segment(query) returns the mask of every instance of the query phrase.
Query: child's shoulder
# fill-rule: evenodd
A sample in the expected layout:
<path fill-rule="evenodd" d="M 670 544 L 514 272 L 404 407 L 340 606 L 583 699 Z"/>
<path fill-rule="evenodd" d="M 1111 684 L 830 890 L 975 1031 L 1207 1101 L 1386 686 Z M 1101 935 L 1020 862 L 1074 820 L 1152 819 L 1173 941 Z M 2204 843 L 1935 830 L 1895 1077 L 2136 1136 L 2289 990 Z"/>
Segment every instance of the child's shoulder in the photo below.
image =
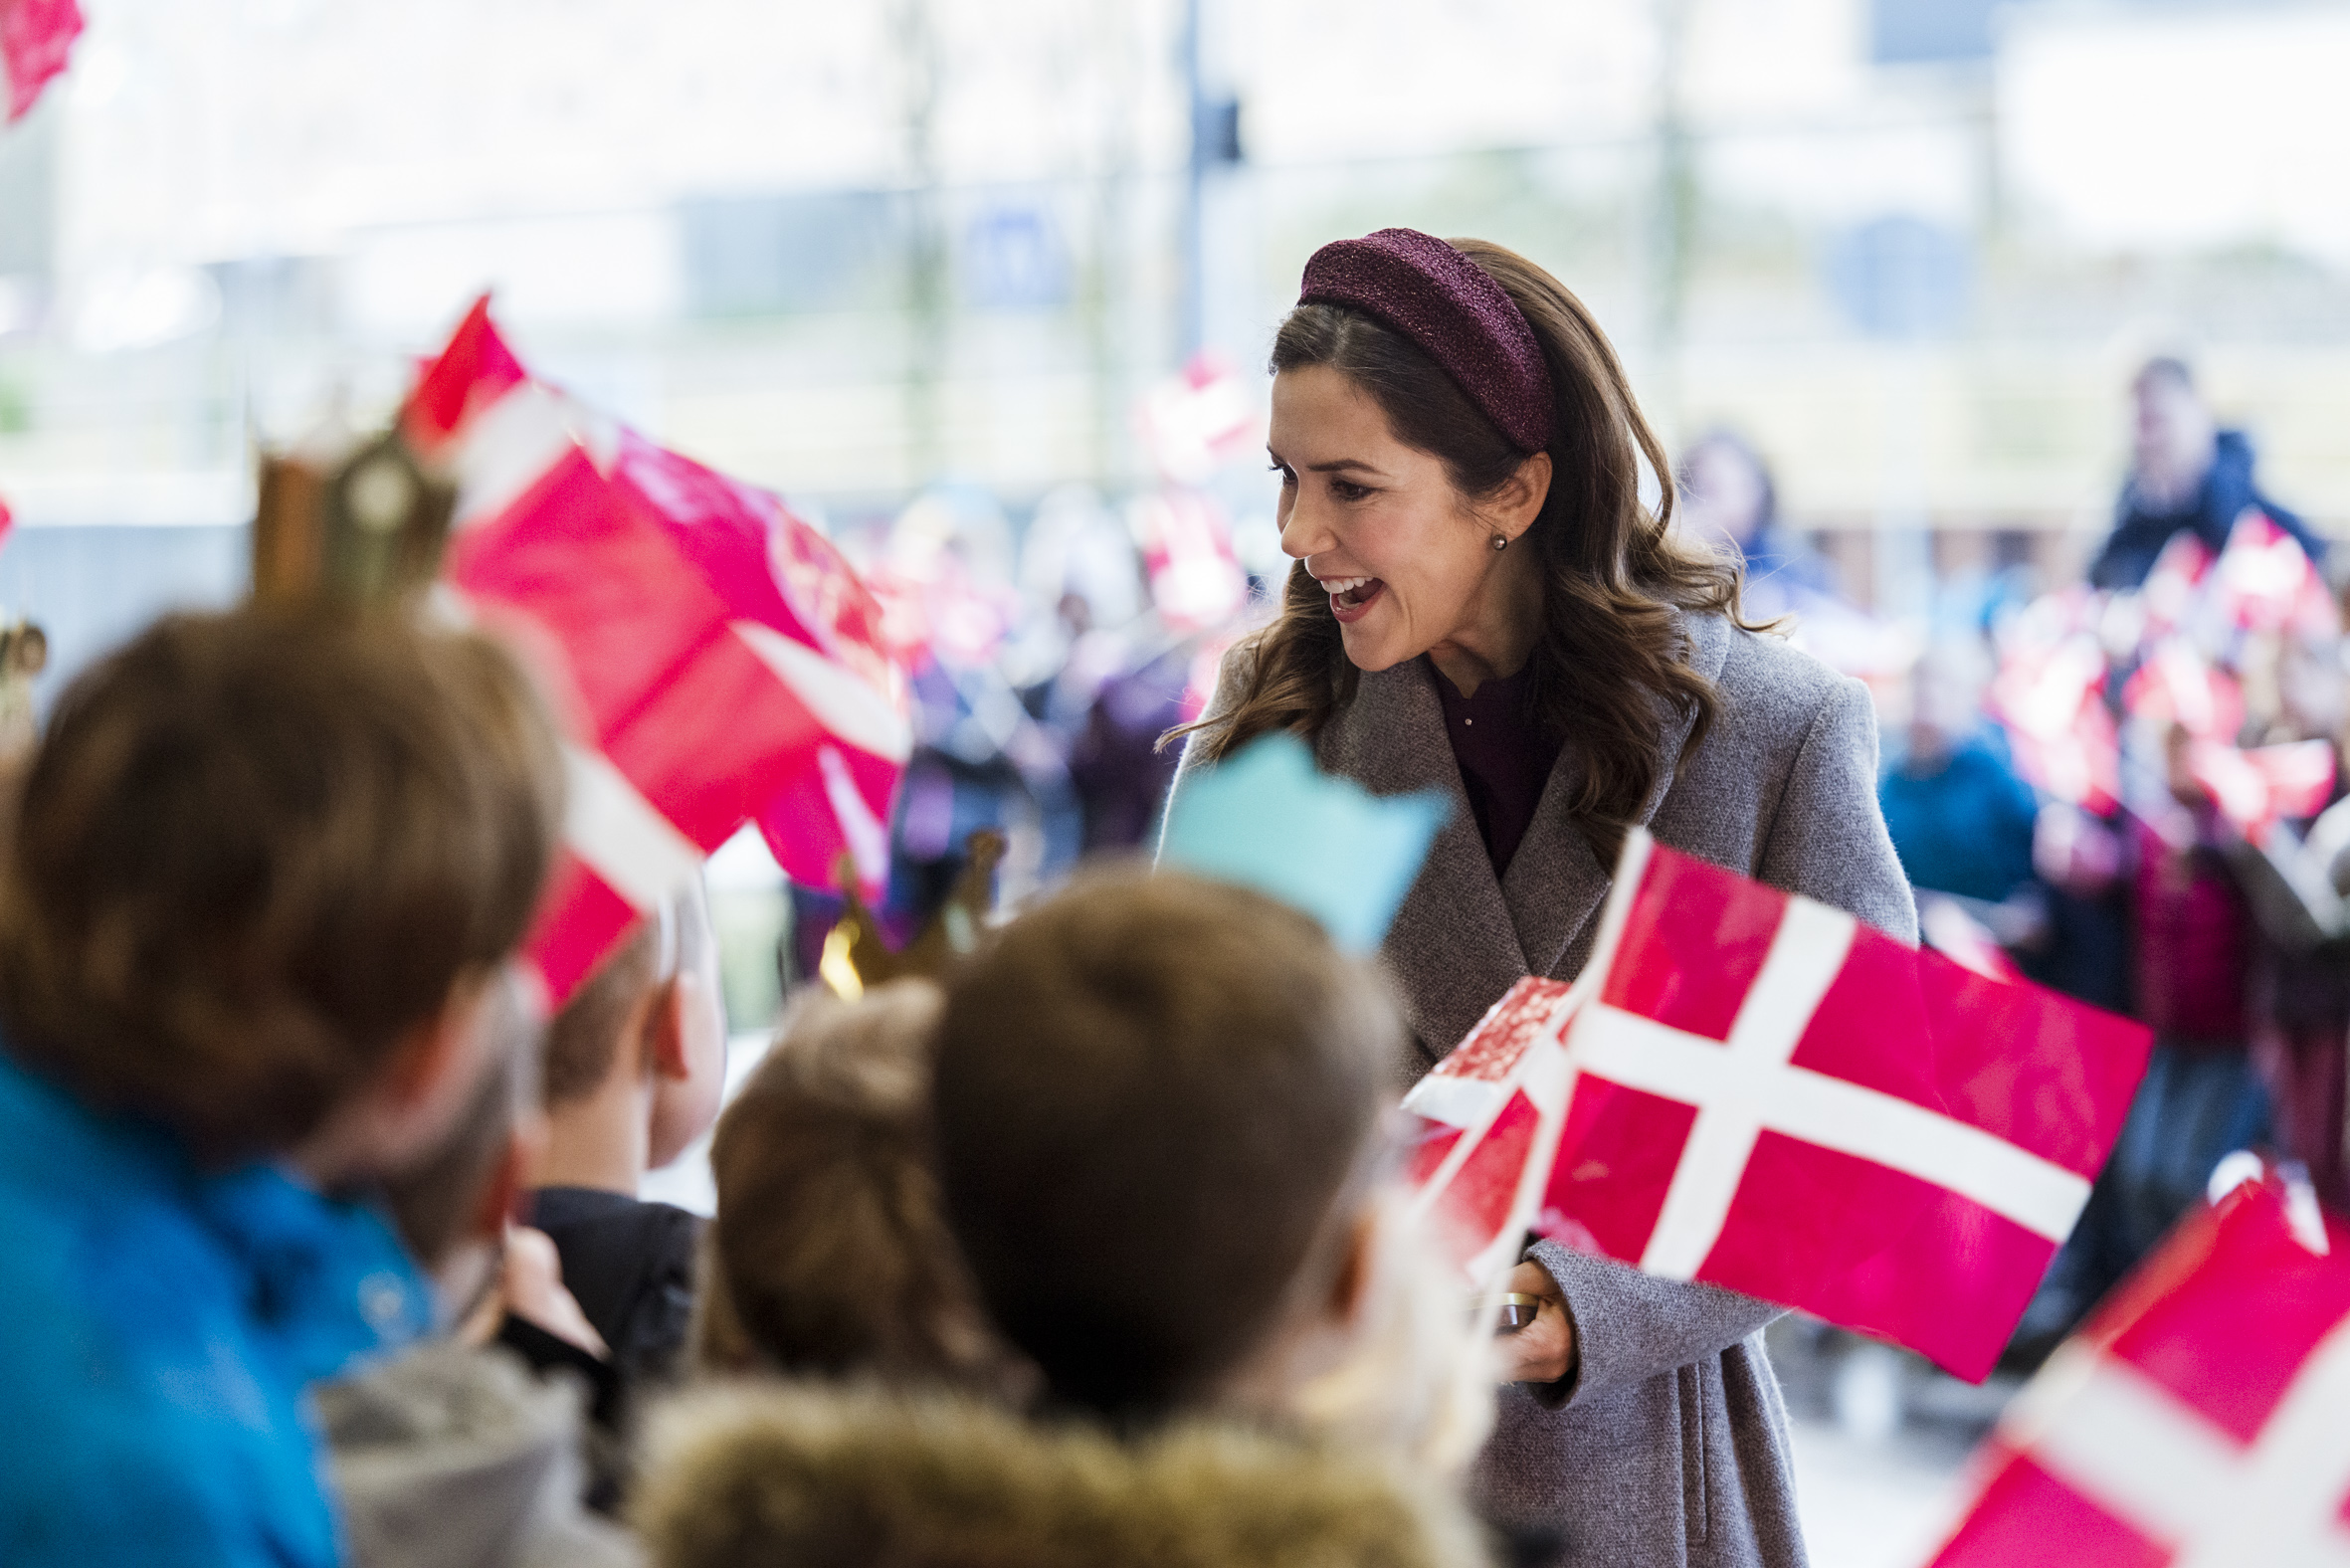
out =
<path fill-rule="evenodd" d="M 0 1387 L 10 1391 L 9 1463 L 0 1466 L 0 1552 L 10 1563 L 170 1561 L 154 1543 L 178 1540 L 202 1560 L 333 1561 L 332 1523 L 317 1489 L 314 1450 L 298 1403 L 306 1379 L 394 1331 L 412 1331 L 423 1306 L 418 1284 L 379 1221 L 317 1197 L 264 1166 L 222 1178 L 202 1175 L 157 1132 L 89 1111 L 57 1086 L 1 1057 L 0 1064 L 0 1300 L 9 1301 L 7 1332 L 0 1334 Z M 142 1477 L 126 1496 L 113 1477 Z"/>

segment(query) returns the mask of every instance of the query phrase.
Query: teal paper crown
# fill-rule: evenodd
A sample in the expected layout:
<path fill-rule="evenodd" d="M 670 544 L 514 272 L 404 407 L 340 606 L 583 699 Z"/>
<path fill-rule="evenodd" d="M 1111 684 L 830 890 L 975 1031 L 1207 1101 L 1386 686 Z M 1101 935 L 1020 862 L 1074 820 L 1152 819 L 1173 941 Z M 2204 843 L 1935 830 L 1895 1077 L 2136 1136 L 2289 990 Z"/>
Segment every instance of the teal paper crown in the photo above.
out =
<path fill-rule="evenodd" d="M 1159 863 L 1260 890 L 1314 915 L 1341 949 L 1358 954 L 1376 949 L 1420 870 L 1435 834 L 1450 812 L 1444 796 L 1432 791 L 1377 797 L 1352 782 L 1319 774 L 1305 744 L 1290 734 L 1261 738 L 1188 784 L 1171 806 Z"/>

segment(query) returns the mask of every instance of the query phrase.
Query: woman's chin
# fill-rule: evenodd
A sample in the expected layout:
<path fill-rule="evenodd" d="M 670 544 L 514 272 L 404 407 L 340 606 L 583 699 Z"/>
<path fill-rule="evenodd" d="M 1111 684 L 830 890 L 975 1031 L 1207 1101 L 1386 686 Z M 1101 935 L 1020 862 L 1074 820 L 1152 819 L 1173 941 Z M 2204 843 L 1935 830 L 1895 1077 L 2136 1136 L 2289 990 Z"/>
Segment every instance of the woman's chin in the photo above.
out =
<path fill-rule="evenodd" d="M 1381 637 L 1365 628 L 1362 623 L 1341 626 L 1342 647 L 1349 662 L 1360 671 L 1366 673 L 1379 673 L 1408 661 L 1413 655 L 1412 651 L 1400 647 L 1391 639 Z"/>

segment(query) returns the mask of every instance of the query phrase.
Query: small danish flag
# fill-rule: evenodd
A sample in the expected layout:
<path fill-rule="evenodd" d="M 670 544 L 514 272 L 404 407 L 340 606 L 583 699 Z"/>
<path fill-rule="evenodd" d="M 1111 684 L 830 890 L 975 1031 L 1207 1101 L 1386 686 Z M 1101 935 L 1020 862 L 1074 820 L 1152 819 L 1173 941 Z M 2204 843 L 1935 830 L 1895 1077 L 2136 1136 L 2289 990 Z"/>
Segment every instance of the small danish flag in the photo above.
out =
<path fill-rule="evenodd" d="M 2014 1400 L 1975 1463 L 1972 1501 L 1931 1568 L 2019 1568 L 2056 1562 L 2080 1568 L 2346 1568 L 2350 1557 L 2350 1228 L 2293 1201 L 2272 1177 L 2241 1184 L 2215 1206 L 2192 1215 Z"/>
<path fill-rule="evenodd" d="M 1405 1178 L 1431 1234 L 1474 1288 L 1490 1285 L 1516 1262 L 1524 1233 L 1532 1226 L 1557 1148 L 1569 1081 L 1562 1036 L 1575 1008 L 1577 993 L 1566 984 L 1529 977 L 1519 981 L 1406 1097 L 1403 1108 L 1425 1124 L 1410 1152 Z"/>
<path fill-rule="evenodd" d="M 1971 1379 L 1987 1374 L 2079 1210 L 2120 1126 L 2151 1048 L 2147 1030 L 2024 983 L 1987 977 L 1863 926 L 1852 916 L 1675 853 L 1637 831 L 1628 838 L 1592 961 L 1568 994 L 1551 982 L 1523 982 L 1467 1043 L 1510 1062 L 1498 1077 L 1472 1061 L 1427 1079 L 1406 1105 L 1441 1125 L 1423 1145 L 1421 1205 L 1453 1220 L 1456 1257 L 1488 1265 L 1519 1241 L 1496 1198 L 1514 1169 L 1542 1199 L 1513 1205 L 1538 1233 L 1671 1278 L 1706 1280 L 1904 1344 Z"/>
<path fill-rule="evenodd" d="M 442 589 L 469 614 L 517 635 L 573 703 L 565 850 L 529 950 L 552 1002 L 560 1003 L 633 924 L 697 878 L 706 854 L 752 820 L 793 879 L 823 886 L 846 852 L 871 887 L 886 873 L 886 820 L 912 741 L 902 673 L 881 641 L 881 609 L 833 546 L 776 498 L 659 448 L 528 376 L 490 322 L 485 300 L 478 302 L 442 355 L 425 369 L 403 415 L 402 432 L 419 454 L 454 474 L 460 490 Z"/>

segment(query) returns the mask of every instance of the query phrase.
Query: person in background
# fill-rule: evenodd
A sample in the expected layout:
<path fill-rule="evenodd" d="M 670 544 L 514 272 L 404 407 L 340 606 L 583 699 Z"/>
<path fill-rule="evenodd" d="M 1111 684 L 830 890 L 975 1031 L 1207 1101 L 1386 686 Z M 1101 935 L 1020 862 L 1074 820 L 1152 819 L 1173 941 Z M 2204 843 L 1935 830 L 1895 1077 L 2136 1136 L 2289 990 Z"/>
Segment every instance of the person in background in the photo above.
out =
<path fill-rule="evenodd" d="M 2012 768 L 2005 746 L 1983 717 L 1982 695 L 1991 674 L 1989 655 L 1980 638 L 1969 633 L 1938 640 L 1922 655 L 1912 675 L 1910 718 L 1903 743 L 1886 762 L 1879 783 L 1879 801 L 1895 850 L 1914 888 L 1956 895 L 1982 906 L 2000 905 L 2030 885 L 2038 800 Z M 2023 932 L 1987 920 L 2001 939 L 2013 942 Z"/>
<path fill-rule="evenodd" d="M 1733 432 L 1717 429 L 1700 438 L 1683 453 L 1678 476 L 1683 524 L 1699 537 L 1710 537 L 1735 548 L 1745 565 L 1744 604 L 1757 623 L 1805 608 L 1811 601 L 1838 597 L 1839 587 L 1833 567 L 1805 539 L 1780 523 L 1776 489 L 1768 468 L 1754 448 Z"/>
<path fill-rule="evenodd" d="M 591 1341 L 595 1336 L 557 1279 L 538 1291 L 525 1287 L 508 1250 L 523 1174 L 545 1134 L 538 1098 L 537 1034 L 517 984 L 506 984 L 482 1023 L 496 1036 L 493 1068 L 444 1147 L 420 1166 L 389 1183 L 385 1193 L 399 1235 L 432 1280 L 442 1333 L 399 1357 L 318 1387 L 315 1397 L 352 1568 L 630 1568 L 642 1559 L 625 1533 L 585 1512 L 581 1387 L 569 1378 L 538 1378 L 507 1349 L 476 1343 L 501 1310 L 543 1322 L 542 1331 Z"/>
<path fill-rule="evenodd" d="M 2143 814 L 2126 816 L 2118 865 L 2104 852 L 2076 860 L 2069 877 L 2085 887 L 2102 872 L 2116 882 L 2129 909 L 2131 1012 L 2156 1034 L 2149 1064 L 2117 1141 L 2077 1224 L 2018 1329 L 2018 1345 L 2026 1361 L 2047 1350 L 2152 1250 L 2171 1226 L 2203 1196 L 2211 1174 L 2224 1155 L 2266 1143 L 2271 1129 L 2271 1102 L 2248 1050 L 2253 1023 L 2252 977 L 2260 941 L 2245 893 L 2227 860 L 2227 840 L 2211 796 L 2187 769 L 2187 737 L 2173 726 L 2165 794 L 2147 799 Z M 2047 865 L 2049 824 L 2064 820 L 2051 807 L 2038 853 Z"/>
<path fill-rule="evenodd" d="M 384 1220 L 348 1195 L 410 1169 L 446 1138 L 486 1072 L 491 1034 L 477 1021 L 534 913 L 562 815 L 560 750 L 535 691 L 509 657 L 485 639 L 342 610 L 260 609 L 166 618 L 85 673 L 59 700 L 9 826 L 0 909 L 0 1381 L 8 1414 L 0 1451 L 0 1560 L 13 1566 L 328 1568 L 341 1552 L 303 1390 L 365 1353 L 412 1338 L 430 1323 L 430 1295 Z"/>
<path fill-rule="evenodd" d="M 1070 1565 L 1123 1562 L 1256 1568 L 1284 1563 L 1441 1568 L 1484 1562 L 1484 1542 L 1436 1472 L 1374 1448 L 1306 1437 L 1294 1426 L 1299 1398 L 1353 1355 L 1385 1281 L 1386 1190 L 1395 1153 L 1385 1132 L 1383 1078 L 1403 1036 L 1393 1005 L 1373 973 L 1341 957 L 1312 919 L 1252 892 L 1175 874 L 1091 873 L 1003 928 L 946 980 L 931 1103 L 946 1217 L 990 1317 L 1044 1378 L 1045 1421 L 977 1400 L 819 1384 L 728 1389 L 658 1421 L 636 1521 L 662 1568 L 712 1568 L 737 1562 Z M 890 1321 L 904 1298 L 879 1274 L 874 1316 Z M 1386 1366 L 1388 1387 L 1421 1383 L 1424 1367 Z M 1489 1373 L 1480 1364 L 1466 1381 L 1489 1412 Z M 1481 1421 L 1453 1451 L 1464 1461 L 1483 1432 Z"/>
<path fill-rule="evenodd" d="M 801 993 L 769 1053 L 720 1116 L 710 1155 L 718 1205 L 705 1250 L 693 1359 L 699 1371 L 725 1374 L 766 1371 L 827 1377 L 863 1376 L 1008 1392 L 1019 1382 L 1014 1360 L 994 1338 L 946 1228 L 928 1150 L 932 1036 L 941 1003 L 937 988 L 924 980 L 899 980 L 845 1003 L 813 989 Z"/>
<path fill-rule="evenodd" d="M 2133 590 L 2143 583 L 2164 546 L 2181 531 L 2192 531 L 2215 556 L 2223 547 L 2243 512 L 2256 507 L 2299 542 L 2314 562 L 2324 562 L 2324 546 L 2298 517 L 2260 492 L 2253 477 L 2254 453 L 2243 431 L 2220 429 L 2186 362 L 2174 357 L 2156 357 L 2142 367 L 2130 385 L 2134 407 L 2133 462 L 2117 504 L 2115 524 L 2088 570 L 2090 586 L 2104 590 Z"/>
<path fill-rule="evenodd" d="M 529 1204 L 528 1222 L 554 1243 L 564 1279 L 606 1345 L 624 1388 L 668 1379 L 676 1372 L 690 1321 L 699 1219 L 682 1209 L 637 1198 L 645 1175 L 672 1162 L 711 1126 L 724 1089 L 726 1035 L 714 940 L 698 883 L 677 892 L 581 985 L 548 1027 L 544 1095 L 551 1129 Z"/>

